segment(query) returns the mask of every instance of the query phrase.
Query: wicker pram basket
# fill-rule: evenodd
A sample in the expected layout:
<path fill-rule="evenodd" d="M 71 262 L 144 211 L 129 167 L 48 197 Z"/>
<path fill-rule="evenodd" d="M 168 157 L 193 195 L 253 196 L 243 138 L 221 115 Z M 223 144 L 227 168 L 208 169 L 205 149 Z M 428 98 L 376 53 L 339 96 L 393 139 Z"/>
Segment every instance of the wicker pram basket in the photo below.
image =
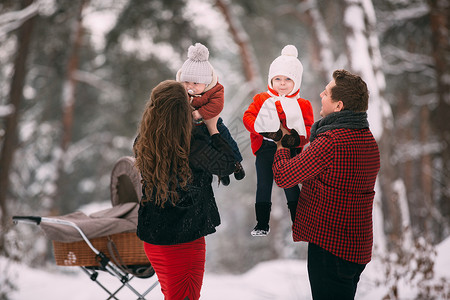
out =
<path fill-rule="evenodd" d="M 134 167 L 134 159 L 131 157 L 123 157 L 118 160 L 113 169 L 111 175 L 110 189 L 112 206 L 116 206 L 127 202 L 138 203 L 141 196 L 141 177 Z M 108 248 L 108 243 L 113 243 L 120 256 L 122 265 L 148 265 L 150 264 L 145 254 L 142 241 L 136 236 L 136 232 L 123 232 L 91 239 L 90 240 L 93 246 L 106 255 L 109 259 L 114 260 Z M 68 242 L 52 241 L 55 260 L 57 265 L 66 266 L 99 266 L 98 259 L 84 240 L 75 242 Z"/>
<path fill-rule="evenodd" d="M 143 247 L 143 242 L 137 237 L 135 232 L 125 232 L 102 237 L 96 238 L 90 240 L 94 247 L 106 255 L 110 259 L 114 259 L 112 258 L 108 248 L 108 243 L 113 242 L 120 256 L 123 265 L 148 265 L 149 263 L 148 259 L 145 254 Z M 99 263 L 96 257 L 85 241 L 72 242 L 68 243 L 53 241 L 53 250 L 56 264 L 62 266 L 98 266 Z"/>

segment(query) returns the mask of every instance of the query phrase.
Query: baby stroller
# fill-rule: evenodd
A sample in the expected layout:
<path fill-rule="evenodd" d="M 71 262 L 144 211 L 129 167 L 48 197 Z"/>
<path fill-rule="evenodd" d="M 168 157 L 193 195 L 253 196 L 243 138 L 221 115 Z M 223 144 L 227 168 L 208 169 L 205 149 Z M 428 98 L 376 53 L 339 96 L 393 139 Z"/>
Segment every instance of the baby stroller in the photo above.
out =
<path fill-rule="evenodd" d="M 142 241 L 136 236 L 137 214 L 142 193 L 141 189 L 140 174 L 134 166 L 134 157 L 122 157 L 116 163 L 112 171 L 110 184 L 112 208 L 100 211 L 88 216 L 81 212 L 77 212 L 62 216 L 54 217 L 24 216 L 13 216 L 13 223 L 21 222 L 39 225 L 48 239 L 52 240 L 54 257 L 57 265 L 66 266 L 79 266 L 90 278 L 109 294 L 108 299 L 119 299 L 115 296 L 122 288 L 127 287 L 136 295 L 138 300 L 143 300 L 148 293 L 158 285 L 157 279 L 144 293 L 139 293 L 129 282 L 134 278 L 151 278 L 155 273 L 145 254 Z M 105 271 L 119 280 L 121 285 L 114 291 L 110 291 L 98 279 L 99 271 Z"/>

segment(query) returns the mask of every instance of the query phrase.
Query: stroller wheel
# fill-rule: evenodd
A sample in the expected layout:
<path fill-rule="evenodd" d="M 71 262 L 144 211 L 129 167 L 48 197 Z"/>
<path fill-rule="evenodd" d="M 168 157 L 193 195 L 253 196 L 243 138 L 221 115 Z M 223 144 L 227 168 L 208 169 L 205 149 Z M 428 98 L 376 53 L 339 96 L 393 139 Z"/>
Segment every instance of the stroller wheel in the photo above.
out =
<path fill-rule="evenodd" d="M 152 277 L 155 273 L 155 272 L 152 266 L 146 265 L 148 266 L 132 266 L 132 274 L 139 278 L 148 278 Z"/>

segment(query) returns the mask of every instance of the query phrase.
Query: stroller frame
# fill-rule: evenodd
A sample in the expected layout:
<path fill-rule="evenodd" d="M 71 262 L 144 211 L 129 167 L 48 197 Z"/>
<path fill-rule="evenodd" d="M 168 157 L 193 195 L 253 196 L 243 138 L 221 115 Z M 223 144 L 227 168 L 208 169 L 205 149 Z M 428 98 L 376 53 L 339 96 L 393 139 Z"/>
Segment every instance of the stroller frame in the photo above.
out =
<path fill-rule="evenodd" d="M 99 263 L 98 269 L 105 271 L 115 277 L 121 282 L 121 286 L 112 292 L 109 290 L 97 279 L 98 275 L 97 269 L 84 266 L 79 267 L 89 276 L 91 280 L 97 283 L 109 296 L 106 300 L 113 299 L 119 300 L 116 296 L 118 292 L 124 288 L 125 286 L 137 296 L 138 296 L 137 300 L 146 300 L 145 296 L 159 284 L 158 279 L 146 290 L 142 293 L 140 293 L 129 283 L 135 276 L 127 273 L 121 268 L 110 260 L 106 255 L 94 247 L 80 227 L 74 223 L 69 221 L 45 217 L 33 216 L 13 216 L 13 220 L 14 224 L 21 223 L 19 222 L 40 225 L 41 222 L 58 224 L 72 227 L 77 230 L 80 235 L 89 247 L 96 255 L 96 259 Z"/>

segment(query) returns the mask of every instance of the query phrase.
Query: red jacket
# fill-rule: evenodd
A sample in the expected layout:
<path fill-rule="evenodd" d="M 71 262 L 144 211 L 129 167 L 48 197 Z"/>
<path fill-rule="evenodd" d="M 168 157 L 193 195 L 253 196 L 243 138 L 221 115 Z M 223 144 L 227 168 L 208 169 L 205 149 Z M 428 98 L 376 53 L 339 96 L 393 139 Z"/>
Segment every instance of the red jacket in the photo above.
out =
<path fill-rule="evenodd" d="M 191 105 L 199 112 L 203 119 L 208 120 L 220 114 L 223 109 L 224 105 L 224 88 L 219 82 L 215 86 L 210 89 L 199 96 L 192 96 Z"/>
<path fill-rule="evenodd" d="M 293 235 L 294 241 L 305 241 L 313 243 L 341 258 L 359 264 L 366 264 L 371 260 L 373 236 L 372 213 L 375 181 L 380 167 L 380 156 L 377 144 L 368 128 L 355 130 L 346 128 L 329 130 L 318 135 L 305 151 L 290 159 L 290 151 L 281 149 L 276 152 L 273 168 L 275 182 L 282 188 L 287 188 L 302 183 L 296 217 L 293 227 Z"/>
<path fill-rule="evenodd" d="M 257 150 L 262 146 L 263 136 L 256 132 L 254 128 L 254 124 L 257 116 L 264 102 L 268 99 L 272 97 L 268 92 L 264 92 L 254 96 L 253 101 L 248 108 L 244 114 L 243 119 L 243 123 L 246 128 L 250 133 L 251 143 L 251 147 L 254 154 L 256 154 Z M 298 103 L 302 112 L 305 126 L 307 133 L 307 137 L 300 136 L 301 139 L 299 148 L 303 146 L 308 143 L 310 135 L 310 129 L 314 121 L 314 119 L 312 107 L 309 101 L 301 98 L 296 99 L 298 96 L 298 92 L 293 95 L 289 96 L 288 97 L 295 101 L 295 99 Z M 286 125 L 286 117 L 281 105 L 278 100 L 275 104 L 277 109 L 278 116 L 282 123 L 285 128 L 289 129 Z M 269 88 L 270 92 L 275 95 L 279 95 L 275 91 Z"/>

